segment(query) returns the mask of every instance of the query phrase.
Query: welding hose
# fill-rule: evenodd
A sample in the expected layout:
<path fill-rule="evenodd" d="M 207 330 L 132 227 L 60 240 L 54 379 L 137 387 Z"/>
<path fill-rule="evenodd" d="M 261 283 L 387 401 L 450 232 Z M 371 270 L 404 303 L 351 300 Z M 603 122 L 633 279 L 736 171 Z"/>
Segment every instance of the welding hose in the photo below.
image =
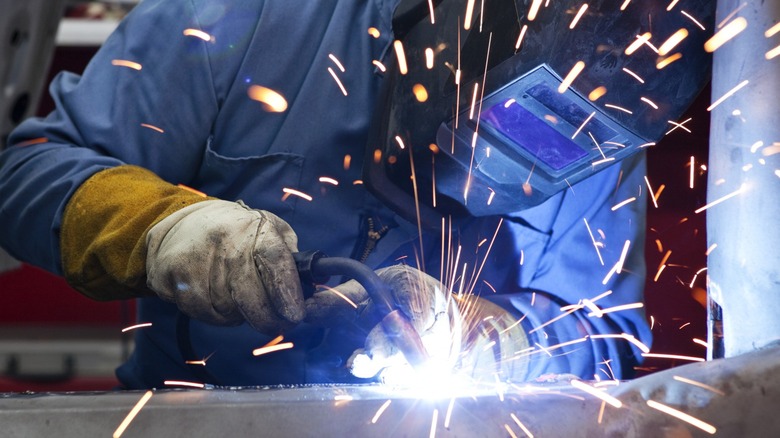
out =
<path fill-rule="evenodd" d="M 320 284 L 327 280 L 332 275 L 341 275 L 355 280 L 364 288 L 372 301 L 378 314 L 382 317 L 381 324 L 385 333 L 391 341 L 404 355 L 407 361 L 414 367 L 419 367 L 427 361 L 428 355 L 419 335 L 409 320 L 394 303 L 394 299 L 388 285 L 368 266 L 353 259 L 341 257 L 328 257 L 319 251 L 306 251 L 292 254 L 303 284 Z M 309 291 L 314 294 L 311 288 L 305 289 L 305 296 Z"/>

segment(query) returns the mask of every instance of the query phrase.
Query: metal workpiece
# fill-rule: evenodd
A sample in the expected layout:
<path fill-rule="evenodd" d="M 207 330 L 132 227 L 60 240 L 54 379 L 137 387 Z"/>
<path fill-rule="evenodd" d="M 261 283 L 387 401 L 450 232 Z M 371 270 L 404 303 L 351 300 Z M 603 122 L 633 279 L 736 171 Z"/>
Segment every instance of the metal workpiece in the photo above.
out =
<path fill-rule="evenodd" d="M 780 35 L 770 32 L 780 19 L 780 1 L 763 1 L 719 0 L 717 8 L 717 21 L 746 26 L 743 31 L 714 51 L 712 90 L 712 118 L 710 136 L 707 224 L 708 246 L 713 248 L 708 258 L 709 294 L 722 309 L 725 356 L 729 357 L 758 348 L 780 338 L 780 234 L 776 226 L 780 211 L 777 142 L 780 138 L 780 113 L 776 104 L 780 101 L 780 58 L 771 58 L 771 51 L 780 44 Z"/>
<path fill-rule="evenodd" d="M 122 432 L 122 437 L 177 436 L 272 436 L 317 437 L 341 436 L 378 437 L 495 437 L 514 436 L 560 437 L 729 436 L 779 436 L 780 418 L 774 413 L 780 401 L 780 347 L 776 346 L 733 357 L 678 367 L 627 382 L 580 382 L 576 384 L 564 379 L 552 383 L 486 386 L 454 390 L 452 385 L 436 390 L 428 388 L 395 389 L 381 385 L 317 386 L 241 389 L 194 389 L 70 394 L 20 394 L 0 396 L 0 423 L 3 437 L 57 436 L 61 437 L 112 436 L 142 399 L 148 399 Z"/>

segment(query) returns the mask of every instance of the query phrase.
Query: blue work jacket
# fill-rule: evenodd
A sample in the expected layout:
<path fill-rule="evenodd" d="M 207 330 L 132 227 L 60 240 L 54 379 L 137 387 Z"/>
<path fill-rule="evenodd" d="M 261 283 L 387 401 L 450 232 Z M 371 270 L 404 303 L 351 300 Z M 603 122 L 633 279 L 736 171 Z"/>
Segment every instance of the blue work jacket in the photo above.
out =
<path fill-rule="evenodd" d="M 429 273 L 439 277 L 442 246 L 438 232 L 418 238 L 417 227 L 385 208 L 360 182 L 368 128 L 383 76 L 374 61 L 385 62 L 392 40 L 391 20 L 396 1 L 262 0 L 145 0 L 119 25 L 81 75 L 59 74 L 49 88 L 57 107 L 47 118 L 28 120 L 15 130 L 0 158 L 0 244 L 19 259 L 62 275 L 58 237 L 63 211 L 71 195 L 86 179 L 103 169 L 130 163 L 147 168 L 168 182 L 185 185 L 226 200 L 243 200 L 250 207 L 272 211 L 291 224 L 298 236 L 300 250 L 319 249 L 333 256 L 358 256 L 364 250 L 367 232 L 388 228 L 365 260 L 371 267 L 423 260 Z M 591 310 L 641 302 L 644 282 L 644 159 L 641 155 L 604 170 L 534 208 L 501 218 L 474 219 L 456 227 L 446 239 L 448 253 L 461 249 L 454 275 L 473 278 L 474 291 L 522 317 L 531 344 L 529 379 L 546 372 L 576 374 L 586 378 L 626 378 L 637 363 L 639 350 L 625 338 L 593 336 L 626 333 L 649 344 L 650 336 L 641 308 L 596 315 Z M 343 357 L 331 353 L 347 343 L 305 323 L 286 335 L 296 348 L 258 357 L 251 353 L 270 339 L 247 326 L 217 327 L 193 321 L 189 330 L 196 356 L 207 359 L 207 370 L 220 384 L 251 385 L 340 380 Z M 116 373 L 127 388 L 160 387 L 165 380 L 199 380 L 177 345 L 176 306 L 154 298 L 138 299 L 138 320 L 154 324 L 136 332 L 134 354 Z M 275 113 L 249 96 L 252 86 L 268 87 L 285 97 L 287 109 Z M 311 195 L 311 201 L 282 192 L 288 187 Z M 638 199 L 613 211 L 613 206 L 632 197 Z M 621 273 L 610 271 L 624 254 Z M 23 145 L 31 139 L 44 137 L 47 142 Z M 591 306 L 583 306 L 583 299 L 595 300 Z"/>

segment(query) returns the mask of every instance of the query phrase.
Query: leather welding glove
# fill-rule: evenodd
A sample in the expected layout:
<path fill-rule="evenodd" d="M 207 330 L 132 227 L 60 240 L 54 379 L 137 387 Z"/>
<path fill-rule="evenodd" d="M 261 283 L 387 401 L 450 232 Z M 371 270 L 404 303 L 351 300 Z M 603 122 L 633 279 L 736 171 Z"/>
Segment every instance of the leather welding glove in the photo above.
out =
<path fill-rule="evenodd" d="M 177 305 L 187 315 L 211 323 L 225 325 L 240 324 L 245 320 L 258 330 L 273 334 L 302 320 L 304 315 L 302 290 L 291 253 L 296 251 L 296 237 L 289 225 L 271 213 L 251 209 L 242 204 L 208 198 L 167 183 L 148 170 L 129 165 L 107 169 L 94 174 L 77 189 L 66 206 L 62 223 L 60 240 L 63 269 L 66 280 L 86 296 L 100 300 L 108 300 L 156 295 Z"/>
<path fill-rule="evenodd" d="M 458 373 L 480 382 L 493 383 L 510 381 L 517 382 L 526 380 L 529 364 L 528 357 L 520 353 L 529 347 L 528 338 L 520 321 L 513 315 L 501 307 L 486 299 L 471 295 L 466 295 L 457 300 L 463 319 L 463 344 L 458 362 L 456 366 Z"/>
<path fill-rule="evenodd" d="M 246 321 L 258 331 L 272 334 L 301 321 L 304 315 L 302 288 L 291 252 L 297 252 L 297 237 L 288 224 L 269 212 L 251 209 L 241 202 L 211 200 L 189 206 L 170 215 L 152 227 L 147 234 L 147 255 L 146 259 L 147 285 L 163 299 L 175 303 L 182 312 L 198 320 L 218 325 L 236 325 Z"/>
<path fill-rule="evenodd" d="M 403 265 L 396 265 L 375 271 L 389 288 L 396 304 L 419 334 L 431 360 L 436 362 L 453 363 L 461 344 L 460 316 L 451 298 L 445 294 L 438 280 L 416 269 Z M 357 281 L 352 280 L 334 288 L 319 292 L 306 301 L 307 322 L 333 328 L 354 324 L 368 332 L 363 348 L 355 351 L 348 362 L 352 374 L 360 378 L 374 377 L 382 369 L 395 365 L 404 366 L 406 362 L 399 350 L 385 333 L 373 304 L 364 288 Z"/>

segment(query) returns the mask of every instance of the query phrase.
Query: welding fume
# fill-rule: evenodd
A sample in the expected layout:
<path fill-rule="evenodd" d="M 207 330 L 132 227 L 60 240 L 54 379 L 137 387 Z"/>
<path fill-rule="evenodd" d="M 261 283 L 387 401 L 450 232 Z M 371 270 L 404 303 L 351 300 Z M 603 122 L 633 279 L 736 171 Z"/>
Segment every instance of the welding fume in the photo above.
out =
<path fill-rule="evenodd" d="M 623 12 L 618 4 L 590 4 L 590 21 L 578 2 L 474 1 L 219 1 L 145 0 L 137 5 L 100 49 L 82 75 L 59 73 L 48 89 L 57 107 L 47 117 L 27 119 L 12 132 L 0 157 L 0 245 L 18 259 L 63 276 L 74 289 L 95 300 L 137 299 L 137 322 L 149 324 L 135 331 L 135 351 L 116 373 L 124 389 L 163 388 L 168 380 L 231 386 L 378 381 L 390 371 L 409 368 L 456 376 L 478 383 L 531 381 L 551 373 L 590 379 L 630 379 L 652 339 L 643 311 L 645 207 L 652 194 L 646 186 L 644 151 L 662 137 L 697 95 L 709 74 L 709 61 L 699 48 L 706 35 L 692 30 L 672 46 L 657 48 L 636 30 L 652 26 L 654 35 L 670 35 L 691 23 L 658 2 L 639 2 Z M 711 1 L 687 1 L 687 12 L 705 22 L 714 20 Z"/>

